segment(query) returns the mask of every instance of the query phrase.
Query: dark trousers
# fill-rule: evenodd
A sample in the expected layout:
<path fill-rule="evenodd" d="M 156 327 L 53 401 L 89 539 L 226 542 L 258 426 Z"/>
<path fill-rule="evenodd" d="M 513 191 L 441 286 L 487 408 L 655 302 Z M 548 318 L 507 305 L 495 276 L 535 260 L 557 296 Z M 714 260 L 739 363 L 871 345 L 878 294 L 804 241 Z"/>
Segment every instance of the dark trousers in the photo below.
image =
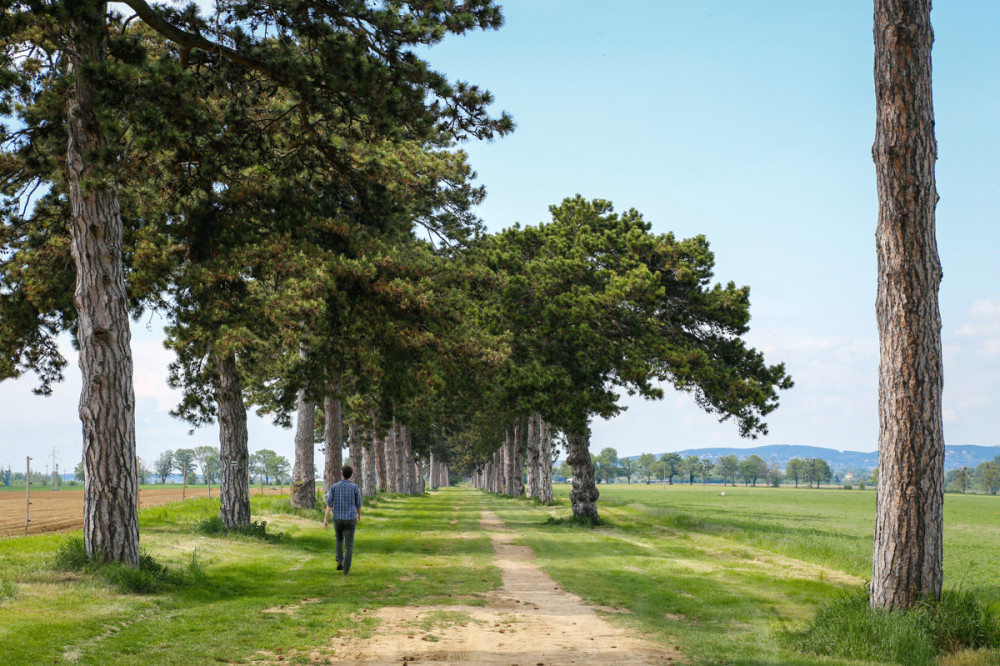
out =
<path fill-rule="evenodd" d="M 355 520 L 348 520 L 334 519 L 334 524 L 336 539 L 336 558 L 343 566 L 343 571 L 345 575 L 349 572 L 352 560 L 353 546 L 357 521 Z"/>

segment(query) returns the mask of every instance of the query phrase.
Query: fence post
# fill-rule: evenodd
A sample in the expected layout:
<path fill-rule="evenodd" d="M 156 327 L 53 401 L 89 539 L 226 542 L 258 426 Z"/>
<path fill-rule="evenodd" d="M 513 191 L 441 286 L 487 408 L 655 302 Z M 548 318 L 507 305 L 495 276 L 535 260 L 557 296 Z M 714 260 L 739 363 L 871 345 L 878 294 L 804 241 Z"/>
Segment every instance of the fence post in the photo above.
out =
<path fill-rule="evenodd" d="M 31 483 L 30 466 L 31 457 L 26 457 L 26 506 L 25 529 L 24 535 L 28 536 L 28 528 L 30 521 L 30 487 Z"/>

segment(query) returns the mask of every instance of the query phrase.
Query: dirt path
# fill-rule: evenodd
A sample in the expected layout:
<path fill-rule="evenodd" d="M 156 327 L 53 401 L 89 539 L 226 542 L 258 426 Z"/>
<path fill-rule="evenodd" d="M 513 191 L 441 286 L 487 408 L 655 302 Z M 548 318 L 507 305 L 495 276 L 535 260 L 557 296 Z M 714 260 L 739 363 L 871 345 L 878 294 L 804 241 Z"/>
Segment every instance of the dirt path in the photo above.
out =
<path fill-rule="evenodd" d="M 503 588 L 488 595 L 485 607 L 460 606 L 386 607 L 376 614 L 382 621 L 373 637 L 337 646 L 337 663 L 362 665 L 415 663 L 550 666 L 570 664 L 612 664 L 626 666 L 674 663 L 683 659 L 680 654 L 630 636 L 628 630 L 611 625 L 578 597 L 563 590 L 532 562 L 534 554 L 530 548 L 511 544 L 515 536 L 494 513 L 483 511 L 481 527 L 490 533 L 503 581 Z"/>

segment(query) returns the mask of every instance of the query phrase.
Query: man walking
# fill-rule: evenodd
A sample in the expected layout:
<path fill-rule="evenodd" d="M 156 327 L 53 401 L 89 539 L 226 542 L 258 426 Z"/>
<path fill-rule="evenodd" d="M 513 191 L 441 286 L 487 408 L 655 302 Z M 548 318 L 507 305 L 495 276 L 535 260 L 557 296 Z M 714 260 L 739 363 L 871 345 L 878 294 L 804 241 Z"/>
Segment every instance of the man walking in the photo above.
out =
<path fill-rule="evenodd" d="M 351 565 L 354 539 L 357 523 L 360 519 L 362 504 L 362 494 L 360 488 L 349 480 L 353 474 L 353 468 L 346 464 L 342 469 L 342 480 L 330 487 L 326 499 L 327 506 L 324 517 L 324 530 L 329 528 L 329 517 L 332 511 L 336 538 L 336 550 L 337 570 L 343 570 L 344 575 L 348 575 Z"/>

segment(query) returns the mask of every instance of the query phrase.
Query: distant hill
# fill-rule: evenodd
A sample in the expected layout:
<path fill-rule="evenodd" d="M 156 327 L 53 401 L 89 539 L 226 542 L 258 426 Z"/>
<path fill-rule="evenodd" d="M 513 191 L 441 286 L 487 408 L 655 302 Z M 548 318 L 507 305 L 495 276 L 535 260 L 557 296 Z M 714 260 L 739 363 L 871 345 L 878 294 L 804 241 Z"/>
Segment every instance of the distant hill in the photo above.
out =
<path fill-rule="evenodd" d="M 676 452 L 683 457 L 690 456 L 716 458 L 732 454 L 741 459 L 756 454 L 769 463 L 775 463 L 783 467 L 791 458 L 820 458 L 827 461 L 834 471 L 858 468 L 872 469 L 878 466 L 878 452 L 841 451 L 827 448 L 797 445 L 769 445 L 750 448 L 715 447 L 707 448 L 687 449 Z M 972 467 L 1000 456 L 1000 446 L 946 445 L 945 470 L 955 469 L 964 466 Z M 633 459 L 639 456 L 628 456 Z M 661 454 L 654 454 L 660 458 Z"/>

